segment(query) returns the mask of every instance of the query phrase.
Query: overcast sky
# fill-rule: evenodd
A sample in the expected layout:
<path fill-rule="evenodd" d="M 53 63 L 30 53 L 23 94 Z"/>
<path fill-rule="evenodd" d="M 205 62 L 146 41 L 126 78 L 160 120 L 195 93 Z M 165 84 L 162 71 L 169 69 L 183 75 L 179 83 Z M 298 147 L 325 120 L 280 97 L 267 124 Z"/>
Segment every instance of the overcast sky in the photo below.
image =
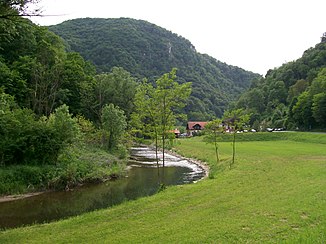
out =
<path fill-rule="evenodd" d="M 223 62 L 265 75 L 268 69 L 281 66 L 285 62 L 293 61 L 301 56 L 305 50 L 320 42 L 320 38 L 326 30 L 326 0 L 94 0 L 90 1 L 82 0 L 40 0 L 38 6 L 42 8 L 44 17 L 36 17 L 32 19 L 35 23 L 42 25 L 51 25 L 60 23 L 66 20 L 84 17 L 90 17 L 113 18 L 126 17 L 148 21 L 182 36 L 190 41 L 199 53 L 205 53 Z"/>

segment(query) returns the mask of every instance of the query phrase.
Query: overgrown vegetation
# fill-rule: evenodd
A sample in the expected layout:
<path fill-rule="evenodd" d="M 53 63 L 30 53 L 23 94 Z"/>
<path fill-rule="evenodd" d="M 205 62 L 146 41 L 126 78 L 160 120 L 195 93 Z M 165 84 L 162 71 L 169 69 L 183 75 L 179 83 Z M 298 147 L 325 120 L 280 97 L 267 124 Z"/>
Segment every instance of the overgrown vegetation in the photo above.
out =
<path fill-rule="evenodd" d="M 73 186 L 86 182 L 95 181 L 101 181 L 109 178 L 113 175 L 122 174 L 124 165 L 120 161 L 121 166 L 117 167 L 118 158 L 111 155 L 100 149 L 103 142 L 101 140 L 105 137 L 102 131 L 95 129 L 90 121 L 85 120 L 81 117 L 77 118 L 72 118 L 67 106 L 63 105 L 59 107 L 48 117 L 42 117 L 37 119 L 35 115 L 31 110 L 19 108 L 15 103 L 13 97 L 4 93 L 0 93 L 0 110 L 1 114 L 0 121 L 1 142 L 0 143 L 0 161 L 1 165 L 0 174 L 0 194 L 23 193 L 29 191 L 53 189 L 68 189 Z M 120 139 L 116 137 L 111 141 L 115 143 L 108 149 L 115 149 Z M 92 145 L 86 141 L 92 140 Z M 113 135 L 107 131 L 106 135 Z M 126 157 L 124 152 L 122 158 Z"/>
<path fill-rule="evenodd" d="M 0 40 L 0 174 L 0 194 L 24 193 L 30 191 L 69 188 L 75 185 L 91 181 L 99 181 L 108 179 L 113 175 L 123 174 L 125 165 L 124 161 L 128 155 L 126 147 L 125 132 L 128 120 L 124 114 L 130 115 L 132 108 L 133 93 L 136 83 L 129 73 L 121 68 L 113 68 L 111 73 L 96 76 L 95 67 L 86 61 L 77 53 L 67 53 L 62 39 L 43 27 L 36 26 L 28 20 L 21 17 L 27 10 L 26 4 L 31 4 L 36 1 L 8 1 L 0 4 L 0 27 L 1 31 Z"/>

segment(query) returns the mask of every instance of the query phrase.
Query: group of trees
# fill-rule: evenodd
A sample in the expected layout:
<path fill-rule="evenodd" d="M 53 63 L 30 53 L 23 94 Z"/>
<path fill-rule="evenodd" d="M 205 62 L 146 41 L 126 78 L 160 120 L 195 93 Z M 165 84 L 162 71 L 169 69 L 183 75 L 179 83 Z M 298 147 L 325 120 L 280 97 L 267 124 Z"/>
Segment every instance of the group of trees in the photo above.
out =
<path fill-rule="evenodd" d="M 221 139 L 221 135 L 227 130 L 232 133 L 232 158 L 230 161 L 229 167 L 230 169 L 235 162 L 236 148 L 236 136 L 238 132 L 243 130 L 249 126 L 248 121 L 249 123 L 250 114 L 248 114 L 242 109 L 238 109 L 234 110 L 226 110 L 222 118 L 218 118 L 207 123 L 204 130 L 206 140 L 214 144 L 216 159 L 216 164 L 220 163 L 219 152 L 219 146 L 218 144 Z"/>
<path fill-rule="evenodd" d="M 276 69 L 268 71 L 265 78 L 257 79 L 253 81 L 249 90 L 242 95 L 233 107 L 245 109 L 247 112 L 252 114 L 250 120 L 251 125 L 258 130 L 268 127 L 306 130 L 317 129 L 326 129 L 325 111 L 325 85 L 326 79 L 325 72 L 326 64 L 326 42 L 322 42 L 304 52 L 303 56 L 299 59 L 295 61 L 287 63 Z"/>
<path fill-rule="evenodd" d="M 126 133 L 133 125 L 135 130 L 131 130 L 131 134 L 136 130 L 155 139 L 157 149 L 160 139 L 165 149 L 165 141 L 180 115 L 185 103 L 191 92 L 191 83 L 179 84 L 176 80 L 176 69 L 159 77 L 155 83 L 145 81 L 140 84 L 129 72 L 122 68 L 114 67 L 107 73 L 97 73 L 95 67 L 75 52 L 66 52 L 67 48 L 63 40 L 46 28 L 34 25 L 28 20 L 21 17 L 21 11 L 12 5 L 12 10 L 15 14 L 4 22 L 0 20 L 0 26 L 7 30 L 0 38 L 0 166 L 7 167 L 14 165 L 28 165 L 43 168 L 49 165 L 56 167 L 65 167 L 66 173 L 66 178 L 71 180 L 72 171 L 76 173 L 75 159 L 87 158 L 82 151 L 72 152 L 72 148 L 96 147 L 113 153 L 118 151 L 119 155 L 126 152 L 121 143 L 126 143 L 128 138 Z M 13 27 L 11 32 L 7 28 L 9 24 Z"/>
<path fill-rule="evenodd" d="M 0 166 L 20 165 L 56 165 L 60 160 L 60 155 L 64 154 L 73 144 L 80 145 L 85 142 L 107 150 L 113 151 L 118 148 L 127 127 L 127 122 L 133 109 L 134 91 L 137 83 L 130 73 L 121 68 L 113 68 L 110 73 L 96 74 L 96 69 L 91 63 L 84 60 L 78 53 L 66 51 L 66 46 L 63 40 L 46 28 L 35 25 L 30 21 L 22 17 L 29 14 L 28 5 L 37 1 L 1 1 L 0 6 L 0 114 Z"/>
<path fill-rule="evenodd" d="M 163 154 L 163 168 L 164 168 L 165 160 L 164 153 L 166 146 L 166 140 L 170 134 L 176 123 L 176 119 L 182 117 L 180 109 L 184 107 L 191 92 L 191 83 L 178 84 L 176 81 L 176 69 L 173 69 L 170 73 L 166 73 L 156 81 L 155 87 L 146 80 L 137 88 L 135 103 L 136 108 L 133 114 L 133 122 L 134 128 L 139 130 L 143 134 L 149 136 L 155 140 L 157 167 L 159 163 L 158 152 L 159 143 L 162 139 L 161 145 Z"/>

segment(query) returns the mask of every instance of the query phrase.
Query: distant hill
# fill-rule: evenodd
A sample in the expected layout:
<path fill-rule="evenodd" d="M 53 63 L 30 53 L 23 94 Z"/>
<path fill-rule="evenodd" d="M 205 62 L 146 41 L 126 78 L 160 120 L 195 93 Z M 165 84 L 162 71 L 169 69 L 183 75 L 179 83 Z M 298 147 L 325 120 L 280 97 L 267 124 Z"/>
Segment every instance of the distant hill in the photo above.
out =
<path fill-rule="evenodd" d="M 313 130 L 326 130 L 326 37 L 325 32 L 320 43 L 309 49 L 304 52 L 301 58 L 285 64 L 278 68 L 268 71 L 265 78 L 259 79 L 252 83 L 250 89 L 241 95 L 236 104 L 236 108 L 241 108 L 245 109 L 252 114 L 251 119 L 252 125 L 257 129 L 269 127 L 274 128 L 284 127 L 288 129 Z"/>
<path fill-rule="evenodd" d="M 128 71 L 134 76 L 141 78 L 145 77 L 152 81 L 163 74 L 169 72 L 175 66 L 177 69 L 178 82 L 193 82 L 193 90 L 186 110 L 189 119 L 197 119 L 204 120 L 216 116 L 221 116 L 223 112 L 228 106 L 230 102 L 235 100 L 238 96 L 249 88 L 252 79 L 259 77 L 259 75 L 244 70 L 240 68 L 223 63 L 205 54 L 198 53 L 193 45 L 186 39 L 165 29 L 145 21 L 125 18 L 113 19 L 96 19 L 87 18 L 67 21 L 55 26 L 50 26 L 49 29 L 63 38 L 66 42 L 69 50 L 79 52 L 84 58 L 93 62 L 97 68 L 98 72 L 110 72 L 113 66 L 118 66 L 122 67 Z"/>

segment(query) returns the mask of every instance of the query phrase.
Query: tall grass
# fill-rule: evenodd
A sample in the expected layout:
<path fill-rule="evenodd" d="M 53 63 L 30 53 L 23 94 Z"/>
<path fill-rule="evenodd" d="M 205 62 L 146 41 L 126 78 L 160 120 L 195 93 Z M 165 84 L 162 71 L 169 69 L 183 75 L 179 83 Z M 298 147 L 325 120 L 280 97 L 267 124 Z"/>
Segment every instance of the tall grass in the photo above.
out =
<path fill-rule="evenodd" d="M 0 168 L 0 195 L 19 194 L 30 192 L 48 190 L 59 190 L 68 189 L 80 184 L 87 182 L 98 182 L 103 181 L 124 173 L 126 164 L 126 161 L 119 159 L 103 150 L 89 146 L 81 147 L 72 146 L 60 154 L 58 160 L 57 165 L 43 165 L 39 166 L 27 165 L 14 165 Z"/>

